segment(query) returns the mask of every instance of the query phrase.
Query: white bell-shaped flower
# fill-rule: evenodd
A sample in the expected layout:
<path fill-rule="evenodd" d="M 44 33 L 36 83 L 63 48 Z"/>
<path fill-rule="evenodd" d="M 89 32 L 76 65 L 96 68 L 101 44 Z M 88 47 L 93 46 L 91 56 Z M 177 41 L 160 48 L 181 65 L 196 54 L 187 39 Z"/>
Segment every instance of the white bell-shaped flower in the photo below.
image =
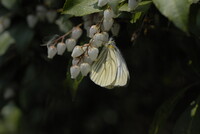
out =
<path fill-rule="evenodd" d="M 105 6 L 108 2 L 108 0 L 98 0 L 98 6 L 101 7 Z"/>
<path fill-rule="evenodd" d="M 88 48 L 89 44 L 84 44 L 82 47 L 83 51 L 86 51 Z"/>
<path fill-rule="evenodd" d="M 76 65 L 74 65 L 70 67 L 70 70 L 71 78 L 74 79 L 79 75 L 80 71 L 80 67 Z"/>
<path fill-rule="evenodd" d="M 93 47 L 97 47 L 97 48 L 102 46 L 103 42 L 98 40 L 93 40 L 91 43 L 91 44 Z"/>
<path fill-rule="evenodd" d="M 100 33 L 96 33 L 93 37 L 92 45 L 95 47 L 101 47 L 104 42 L 104 34 Z"/>
<path fill-rule="evenodd" d="M 48 47 L 48 58 L 51 59 L 56 55 L 57 51 L 56 47 L 55 46 L 52 46 Z"/>
<path fill-rule="evenodd" d="M 114 20 L 112 19 L 107 19 L 109 20 L 105 19 L 104 18 L 103 23 L 104 31 L 109 31 L 111 28 L 114 22 Z"/>
<path fill-rule="evenodd" d="M 68 52 L 71 52 L 74 48 L 76 44 L 76 40 L 72 38 L 68 38 L 70 39 L 66 39 L 65 43 L 67 48 Z"/>
<path fill-rule="evenodd" d="M 46 16 L 47 9 L 42 5 L 38 5 L 36 8 L 36 14 L 40 21 L 41 19 L 43 22 Z"/>
<path fill-rule="evenodd" d="M 106 32 L 102 32 L 103 36 L 104 34 L 104 39 L 103 40 L 104 42 L 108 42 L 109 40 L 109 34 Z"/>
<path fill-rule="evenodd" d="M 72 65 L 77 65 L 81 62 L 80 59 L 81 58 L 73 58 L 72 63 Z"/>
<path fill-rule="evenodd" d="M 115 17 L 114 11 L 111 9 L 106 9 L 104 12 L 104 19 L 108 19 L 107 20 L 111 19 Z"/>
<path fill-rule="evenodd" d="M 57 12 L 53 10 L 49 10 L 48 12 L 47 10 L 46 17 L 49 23 L 53 23 L 56 18 L 57 14 Z"/>
<path fill-rule="evenodd" d="M 27 19 L 28 26 L 31 28 L 34 28 L 38 21 L 38 19 L 35 15 L 31 14 L 29 14 L 26 19 Z"/>
<path fill-rule="evenodd" d="M 76 46 L 73 50 L 71 55 L 73 58 L 78 57 L 84 53 L 84 51 L 82 47 L 80 46 Z"/>
<path fill-rule="evenodd" d="M 96 60 L 99 52 L 98 48 L 94 47 L 89 47 L 88 51 L 88 55 L 92 61 Z"/>
<path fill-rule="evenodd" d="M 131 11 L 132 10 L 136 7 L 138 3 L 137 0 L 128 0 L 128 7 Z"/>
<path fill-rule="evenodd" d="M 89 33 L 89 37 L 92 38 L 96 33 L 100 32 L 100 29 L 96 26 L 98 25 L 92 25 L 90 28 Z"/>
<path fill-rule="evenodd" d="M 91 59 L 88 55 L 84 55 L 84 57 L 83 62 L 87 63 L 91 65 L 93 61 Z"/>
<path fill-rule="evenodd" d="M 72 30 L 71 38 L 76 39 L 76 40 L 79 39 L 83 32 L 81 28 L 79 27 L 74 27 Z"/>
<path fill-rule="evenodd" d="M 113 35 L 113 36 L 117 36 L 119 34 L 120 26 L 118 23 L 114 23 L 111 29 L 111 31 Z"/>
<path fill-rule="evenodd" d="M 67 45 L 65 43 L 61 42 L 60 41 L 57 45 L 57 54 L 59 55 L 63 55 L 63 54 L 65 51 L 67 47 Z"/>
<path fill-rule="evenodd" d="M 88 76 L 86 75 L 90 72 L 91 68 L 89 64 L 87 63 L 83 63 L 80 65 L 80 69 L 82 76 Z"/>

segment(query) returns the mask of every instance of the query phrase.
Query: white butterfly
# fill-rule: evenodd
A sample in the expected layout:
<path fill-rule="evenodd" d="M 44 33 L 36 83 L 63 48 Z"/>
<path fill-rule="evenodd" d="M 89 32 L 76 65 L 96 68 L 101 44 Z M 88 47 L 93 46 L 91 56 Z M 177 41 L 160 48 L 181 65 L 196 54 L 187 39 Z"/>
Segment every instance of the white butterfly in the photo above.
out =
<path fill-rule="evenodd" d="M 129 72 L 126 64 L 119 50 L 116 46 L 114 42 L 115 41 L 109 41 L 103 48 L 100 54 L 95 62 L 93 63 L 90 75 L 90 79 L 96 84 L 102 87 L 108 88 L 112 88 L 116 86 L 124 86 L 127 84 L 129 77 Z"/>

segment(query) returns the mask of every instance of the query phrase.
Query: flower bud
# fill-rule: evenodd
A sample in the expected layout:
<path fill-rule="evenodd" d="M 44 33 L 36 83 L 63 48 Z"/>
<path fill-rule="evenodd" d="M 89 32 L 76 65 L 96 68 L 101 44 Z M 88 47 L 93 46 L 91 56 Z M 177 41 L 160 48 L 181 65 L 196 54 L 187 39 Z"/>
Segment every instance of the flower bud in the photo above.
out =
<path fill-rule="evenodd" d="M 87 63 L 91 65 L 93 61 L 92 61 L 88 55 L 85 55 L 83 61 L 83 62 Z"/>
<path fill-rule="evenodd" d="M 71 38 L 76 39 L 76 40 L 79 39 L 82 34 L 83 31 L 82 30 L 80 27 L 74 27 L 72 30 Z"/>
<path fill-rule="evenodd" d="M 105 34 L 100 33 L 96 33 L 93 37 L 92 45 L 95 47 L 101 47 L 105 39 L 103 38 L 105 38 L 104 35 Z"/>
<path fill-rule="evenodd" d="M 97 47 L 97 48 L 102 46 L 103 42 L 98 40 L 92 40 L 91 44 L 93 47 Z"/>
<path fill-rule="evenodd" d="M 48 47 L 48 58 L 51 59 L 56 55 L 57 51 L 56 47 L 55 46 L 52 46 Z"/>
<path fill-rule="evenodd" d="M 57 44 L 57 54 L 59 55 L 63 55 L 64 51 L 65 52 L 67 45 L 65 43 L 61 42 Z"/>
<path fill-rule="evenodd" d="M 80 46 L 76 46 L 73 50 L 71 55 L 73 58 L 78 57 L 84 53 L 84 51 L 82 47 Z"/>
<path fill-rule="evenodd" d="M 128 0 L 128 7 L 131 11 L 132 10 L 137 6 L 138 2 L 135 0 Z"/>
<path fill-rule="evenodd" d="M 28 26 L 31 28 L 34 28 L 38 21 L 38 19 L 35 15 L 29 14 L 31 15 L 28 15 L 26 19 L 27 19 Z"/>
<path fill-rule="evenodd" d="M 72 63 L 72 65 L 78 65 L 79 61 L 80 63 L 80 58 L 73 58 Z"/>
<path fill-rule="evenodd" d="M 70 67 L 70 70 L 71 78 L 74 79 L 79 75 L 80 71 L 80 67 L 76 65 L 74 65 Z"/>
<path fill-rule="evenodd" d="M 36 14 L 40 21 L 41 19 L 43 22 L 46 16 L 47 9 L 42 5 L 38 5 L 36 8 Z"/>
<path fill-rule="evenodd" d="M 88 52 L 88 54 L 90 58 L 92 61 L 96 60 L 99 52 L 98 48 L 94 47 L 89 47 Z"/>
<path fill-rule="evenodd" d="M 111 19 L 115 17 L 115 15 L 112 9 L 106 9 L 104 12 L 104 19 L 108 19 L 107 20 Z"/>
<path fill-rule="evenodd" d="M 104 42 L 108 42 L 109 40 L 109 34 L 106 32 L 102 32 L 103 36 L 104 34 L 104 39 L 103 40 Z"/>
<path fill-rule="evenodd" d="M 70 39 L 66 39 L 65 43 L 67 48 L 68 52 L 71 52 L 74 48 L 76 44 L 76 40 L 72 38 L 68 38 Z"/>
<path fill-rule="evenodd" d="M 87 63 L 83 63 L 80 65 L 80 69 L 82 76 L 88 76 L 86 75 L 90 72 L 91 68 L 89 64 Z"/>
<path fill-rule="evenodd" d="M 96 33 L 93 37 L 94 40 L 104 41 L 104 34 L 100 33 Z"/>
<path fill-rule="evenodd" d="M 105 6 L 108 2 L 108 0 L 98 0 L 98 6 L 101 7 Z"/>
<path fill-rule="evenodd" d="M 96 26 L 98 25 L 93 25 L 90 27 L 89 36 L 91 39 L 94 35 L 95 34 L 99 32 L 100 31 L 98 27 Z"/>
<path fill-rule="evenodd" d="M 105 31 L 109 31 L 111 28 L 114 22 L 114 20 L 112 19 L 106 20 L 108 19 L 104 19 L 103 22 L 103 26 Z"/>
<path fill-rule="evenodd" d="M 114 23 L 111 29 L 111 31 L 113 35 L 113 36 L 117 36 L 119 34 L 120 26 L 118 23 Z"/>
<path fill-rule="evenodd" d="M 82 47 L 83 51 L 86 51 L 89 45 L 90 44 L 84 44 Z"/>
<path fill-rule="evenodd" d="M 57 12 L 53 10 L 49 10 L 48 12 L 47 10 L 46 17 L 49 23 L 53 23 L 56 18 L 57 14 Z"/>

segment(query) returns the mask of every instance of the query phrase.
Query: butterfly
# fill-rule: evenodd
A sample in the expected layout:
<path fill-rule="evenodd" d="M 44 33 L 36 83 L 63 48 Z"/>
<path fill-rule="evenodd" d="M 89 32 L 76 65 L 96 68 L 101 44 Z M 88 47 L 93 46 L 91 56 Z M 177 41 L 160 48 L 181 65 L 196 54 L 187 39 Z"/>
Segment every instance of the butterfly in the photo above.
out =
<path fill-rule="evenodd" d="M 90 75 L 90 79 L 96 84 L 102 87 L 109 88 L 124 86 L 126 85 L 129 79 L 129 72 L 125 61 L 121 53 L 115 44 L 115 42 L 114 41 L 110 41 L 106 44 L 105 44 L 103 48 L 97 59 L 92 65 Z"/>

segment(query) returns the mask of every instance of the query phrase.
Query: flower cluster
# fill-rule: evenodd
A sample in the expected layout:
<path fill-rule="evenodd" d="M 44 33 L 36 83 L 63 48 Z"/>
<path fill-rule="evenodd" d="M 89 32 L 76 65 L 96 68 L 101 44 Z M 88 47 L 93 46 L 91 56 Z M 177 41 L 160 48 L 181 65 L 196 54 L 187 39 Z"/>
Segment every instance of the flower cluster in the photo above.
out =
<path fill-rule="evenodd" d="M 68 53 L 72 51 L 71 55 L 73 59 L 72 61 L 72 65 L 70 68 L 71 79 L 75 79 L 80 74 L 83 76 L 87 76 L 91 69 L 93 62 L 97 60 L 99 54 L 101 49 L 98 49 L 108 43 L 109 39 L 109 32 L 110 30 L 113 36 L 117 36 L 119 32 L 120 26 L 119 24 L 114 22 L 114 17 L 115 19 L 116 15 L 113 10 L 109 7 L 107 9 L 102 12 L 90 15 L 84 16 L 83 19 L 84 23 L 83 24 L 84 28 L 87 32 L 87 36 L 90 38 L 89 42 L 84 44 L 85 45 L 76 45 L 79 38 L 82 34 L 82 29 L 80 28 L 81 24 L 75 27 L 69 32 L 62 36 L 58 37 L 56 37 L 47 43 L 48 54 L 48 58 L 53 58 L 56 54 L 61 55 L 64 53 L 67 48 Z M 98 6 L 100 7 L 104 6 L 109 2 L 106 0 L 99 0 L 98 2 Z M 70 33 L 71 33 L 71 37 L 67 39 L 64 41 L 65 37 Z"/>
<path fill-rule="evenodd" d="M 67 48 L 68 53 L 69 52 L 71 52 L 74 48 L 76 44 L 78 39 L 79 39 L 82 34 L 83 31 L 81 30 L 80 25 L 76 27 L 75 27 L 69 32 L 64 35 L 57 38 L 56 37 L 58 36 L 55 37 L 47 43 L 48 58 L 52 59 L 56 54 L 60 55 L 64 55 L 63 54 Z M 70 38 L 67 38 L 65 41 L 65 38 L 70 32 L 71 34 Z"/>

